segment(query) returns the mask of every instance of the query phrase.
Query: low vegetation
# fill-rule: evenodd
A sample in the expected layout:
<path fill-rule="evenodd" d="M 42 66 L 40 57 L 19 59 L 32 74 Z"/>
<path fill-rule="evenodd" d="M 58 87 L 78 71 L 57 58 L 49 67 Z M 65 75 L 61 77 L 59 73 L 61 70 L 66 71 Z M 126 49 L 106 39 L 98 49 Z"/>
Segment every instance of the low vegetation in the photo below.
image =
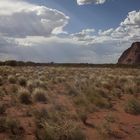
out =
<path fill-rule="evenodd" d="M 16 83 L 16 79 L 13 75 L 9 75 L 8 78 L 9 83 L 14 84 Z"/>
<path fill-rule="evenodd" d="M 45 135 L 39 135 L 41 134 L 40 130 L 37 130 L 36 133 L 37 138 L 41 140 L 62 140 L 60 139 L 64 140 L 62 139 L 67 140 L 86 140 L 86 138 L 84 134 L 78 126 L 74 123 L 70 121 L 65 121 L 67 122 L 62 122 L 58 124 L 54 123 L 48 124 L 50 123 L 44 122 L 43 125 L 44 132 L 43 134 Z"/>
<path fill-rule="evenodd" d="M 39 140 L 82 140 L 105 139 L 109 139 L 111 140 L 121 138 L 125 140 L 125 136 L 129 137 L 129 131 L 124 136 L 124 132 L 131 130 L 134 135 L 132 139 L 136 139 L 135 135 L 139 136 L 138 129 L 140 122 L 139 118 L 140 112 L 140 73 L 139 69 L 133 68 L 126 69 L 122 68 L 109 68 L 79 67 L 53 67 L 44 66 L 30 67 L 32 66 L 24 67 L 1 66 L 0 69 L 0 139 L 7 139 L 24 140 L 28 139 Z M 130 124 L 128 125 L 127 119 L 124 117 L 128 118 Z M 135 124 L 132 124 L 134 120 Z"/>
<path fill-rule="evenodd" d="M 132 98 L 128 100 L 125 105 L 125 111 L 131 114 L 135 114 L 136 115 L 140 114 L 140 100 L 139 100 L 135 98 Z"/>
<path fill-rule="evenodd" d="M 20 77 L 19 76 L 18 81 L 21 86 L 26 86 L 27 83 L 26 78 L 22 77 Z"/>
<path fill-rule="evenodd" d="M 22 88 L 20 88 L 18 95 L 19 93 L 19 101 L 23 104 L 31 104 L 32 102 L 31 96 L 30 92 L 26 89 Z"/>
<path fill-rule="evenodd" d="M 39 102 L 45 102 L 43 103 L 47 102 L 48 98 L 47 100 L 47 92 L 44 90 L 40 88 L 36 88 L 33 93 L 33 97 L 34 101 Z"/>

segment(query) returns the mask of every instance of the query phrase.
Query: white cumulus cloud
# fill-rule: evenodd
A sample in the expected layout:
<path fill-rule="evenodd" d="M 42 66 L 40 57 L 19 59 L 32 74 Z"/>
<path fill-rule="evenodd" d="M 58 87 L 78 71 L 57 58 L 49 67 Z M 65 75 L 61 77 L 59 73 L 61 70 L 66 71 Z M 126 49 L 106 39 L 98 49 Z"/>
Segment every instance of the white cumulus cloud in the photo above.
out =
<path fill-rule="evenodd" d="M 122 21 L 118 27 L 114 29 L 112 28 L 102 31 L 103 30 L 99 30 L 96 35 L 96 33 L 90 34 L 86 34 L 82 32 L 76 33 L 71 35 L 73 38 L 79 42 L 81 42 L 87 46 L 91 46 L 91 48 L 95 48 L 93 50 L 100 56 L 104 56 L 108 61 L 109 62 L 115 62 L 121 53 L 130 46 L 132 42 L 139 41 L 140 39 L 140 11 L 131 11 L 133 12 L 129 12 L 127 17 Z M 112 59 L 111 57 L 112 55 Z M 110 59 L 107 59 L 108 58 Z"/>
<path fill-rule="evenodd" d="M 105 41 L 109 42 L 118 41 L 118 42 L 123 41 L 134 41 L 138 39 L 139 38 L 140 40 L 140 11 L 131 11 L 133 12 L 129 12 L 128 15 L 124 21 L 122 21 L 118 27 L 114 29 L 112 28 L 109 29 L 104 31 L 100 30 L 99 29 L 98 34 L 94 35 L 95 34 L 88 34 L 83 32 L 86 31 L 86 29 L 78 33 L 72 34 L 73 37 L 79 41 L 81 40 L 87 44 L 88 43 L 92 44 L 93 43 L 104 43 Z M 90 38 L 90 43 L 89 41 Z"/>
<path fill-rule="evenodd" d="M 106 2 L 106 0 L 77 0 L 77 4 L 80 5 L 88 4 L 92 3 L 97 4 L 102 4 Z"/>
<path fill-rule="evenodd" d="M 10 36 L 17 36 L 19 37 L 24 36 L 22 37 L 29 36 L 48 36 L 52 34 L 55 34 L 64 33 L 63 28 L 68 22 L 69 17 L 67 16 L 63 13 L 55 9 L 52 9 L 44 6 L 40 6 L 28 3 L 21 0 L 0 0 L 0 33 L 1 35 Z"/>
<path fill-rule="evenodd" d="M 60 33 L 65 33 L 64 27 L 65 27 L 70 18 L 63 13 L 55 9 L 52 9 L 45 6 L 38 6 L 23 0 L 0 0 L 0 60 L 13 59 L 30 61 L 45 62 L 52 62 L 50 61 L 59 62 L 75 62 L 98 63 L 112 63 L 116 62 L 119 56 L 124 50 L 130 46 L 133 41 L 140 41 L 140 11 L 133 11 L 129 12 L 126 18 L 115 28 L 110 28 L 106 30 L 84 29 L 76 33 L 69 34 L 69 33 L 60 35 Z M 81 3 L 79 0 L 79 4 L 84 4 L 92 2 L 98 4 L 106 1 L 88 0 L 81 0 Z"/>

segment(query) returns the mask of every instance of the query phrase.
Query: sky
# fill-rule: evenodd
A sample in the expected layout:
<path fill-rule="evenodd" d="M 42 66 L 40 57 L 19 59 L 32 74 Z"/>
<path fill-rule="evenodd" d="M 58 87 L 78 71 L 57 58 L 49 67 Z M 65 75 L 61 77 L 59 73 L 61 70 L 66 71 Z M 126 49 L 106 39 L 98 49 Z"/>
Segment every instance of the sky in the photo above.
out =
<path fill-rule="evenodd" d="M 0 0 L 0 61 L 13 60 L 43 62 L 70 63 L 112 63 L 116 63 L 123 51 L 130 47 L 133 42 L 140 41 L 140 0 Z"/>

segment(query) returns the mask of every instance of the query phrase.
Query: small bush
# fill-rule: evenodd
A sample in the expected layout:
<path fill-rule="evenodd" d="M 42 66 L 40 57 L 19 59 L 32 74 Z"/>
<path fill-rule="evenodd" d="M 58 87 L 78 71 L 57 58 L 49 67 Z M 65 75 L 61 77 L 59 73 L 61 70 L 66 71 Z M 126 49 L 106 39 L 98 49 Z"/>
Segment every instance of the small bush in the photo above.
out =
<path fill-rule="evenodd" d="M 115 121 L 119 119 L 118 118 L 112 114 L 107 114 L 109 115 L 105 116 L 105 120 L 110 123 L 112 123 L 117 122 Z"/>
<path fill-rule="evenodd" d="M 15 119 L 7 117 L 8 118 L 3 117 L 1 118 L 0 119 L 0 132 L 8 132 L 13 135 L 20 135 L 25 132 L 24 131 L 24 130 L 21 126 L 19 121 Z"/>
<path fill-rule="evenodd" d="M 0 115 L 4 114 L 6 110 L 6 109 L 5 105 L 4 105 L 0 103 Z"/>
<path fill-rule="evenodd" d="M 33 110 L 33 112 L 32 112 L 36 119 L 35 122 L 36 120 L 36 125 L 38 128 L 42 128 L 42 122 L 45 122 L 43 121 L 49 118 L 49 114 L 47 109 L 45 108 L 43 108 L 39 110 Z"/>
<path fill-rule="evenodd" d="M 14 84 L 9 87 L 11 92 L 15 94 L 16 93 L 18 92 L 18 85 Z"/>
<path fill-rule="evenodd" d="M 43 126 L 44 131 L 43 135 L 40 135 L 40 131 L 38 130 L 36 131 L 36 135 L 38 139 L 43 140 L 86 140 L 86 136 L 85 135 L 79 127 L 70 121 L 67 122 L 59 124 L 53 124 L 55 123 L 48 124 L 50 123 L 45 122 Z"/>
<path fill-rule="evenodd" d="M 96 93 L 91 93 L 87 95 L 88 100 L 92 103 L 96 105 L 97 107 L 102 108 L 107 108 L 108 109 L 112 107 L 112 106 L 108 100 L 109 99 L 107 99 L 103 97 L 97 92 L 98 93 L 94 92 Z"/>
<path fill-rule="evenodd" d="M 129 99 L 126 104 L 124 109 L 126 113 L 127 112 L 128 113 L 137 115 L 140 114 L 140 101 L 138 99 L 132 98 L 133 99 Z"/>
<path fill-rule="evenodd" d="M 33 110 L 33 114 L 34 114 L 36 119 L 39 120 L 43 119 L 44 121 L 49 115 L 48 110 L 45 108 L 43 108 L 39 110 Z"/>
<path fill-rule="evenodd" d="M 4 84 L 3 83 L 3 79 L 1 75 L 0 77 L 0 85 Z"/>
<path fill-rule="evenodd" d="M 32 100 L 31 102 L 31 96 L 28 90 L 23 88 L 22 87 L 19 91 L 19 99 L 22 104 L 31 104 Z"/>
<path fill-rule="evenodd" d="M 101 139 L 109 139 L 109 136 L 111 132 L 111 127 L 109 122 L 105 121 L 103 123 L 97 127 L 97 131 Z"/>
<path fill-rule="evenodd" d="M 74 98 L 74 103 L 79 107 L 84 107 L 89 105 L 91 103 L 87 100 L 86 96 L 82 95 L 80 95 Z"/>
<path fill-rule="evenodd" d="M 111 124 L 112 123 L 108 121 L 104 121 L 101 125 L 96 128 L 98 133 L 100 137 L 100 139 L 106 140 L 113 139 L 122 139 L 124 137 L 123 133 L 120 132 L 122 131 L 119 131 L 113 128 Z"/>
<path fill-rule="evenodd" d="M 14 84 L 16 83 L 16 79 L 13 75 L 9 75 L 11 76 L 8 76 L 8 79 L 9 83 Z"/>
<path fill-rule="evenodd" d="M 71 87 L 68 92 L 68 95 L 73 96 L 77 96 L 79 94 L 77 90 L 76 89 Z"/>
<path fill-rule="evenodd" d="M 110 102 L 104 98 L 96 98 L 93 103 L 98 107 L 101 108 L 107 108 L 108 109 L 112 107 L 112 106 Z"/>
<path fill-rule="evenodd" d="M 44 88 L 45 90 L 46 86 L 45 82 L 44 82 L 40 80 L 35 80 L 34 83 L 36 87 L 40 88 Z"/>
<path fill-rule="evenodd" d="M 34 101 L 39 102 L 47 102 L 46 91 L 42 89 L 38 88 L 36 88 L 33 93 L 33 95 Z"/>
<path fill-rule="evenodd" d="M 31 91 L 32 92 L 35 87 L 35 85 L 34 81 L 30 80 L 27 82 L 27 86 L 30 92 Z"/>
<path fill-rule="evenodd" d="M 26 86 L 27 82 L 25 78 L 23 77 L 19 77 L 19 79 L 18 80 L 20 85 L 22 86 Z"/>
<path fill-rule="evenodd" d="M 10 118 L 6 118 L 5 123 L 5 125 L 7 130 L 5 131 L 9 131 L 12 135 L 21 135 L 24 131 L 25 130 L 21 127 L 20 122 L 16 119 Z"/>
<path fill-rule="evenodd" d="M 87 111 L 78 111 L 78 115 L 81 120 L 84 124 L 87 124 L 87 118 L 88 120 L 87 114 L 88 116 Z"/>
<path fill-rule="evenodd" d="M 3 132 L 7 131 L 6 130 L 6 124 L 5 126 L 6 119 L 3 117 L 1 117 L 0 120 L 0 133 Z"/>

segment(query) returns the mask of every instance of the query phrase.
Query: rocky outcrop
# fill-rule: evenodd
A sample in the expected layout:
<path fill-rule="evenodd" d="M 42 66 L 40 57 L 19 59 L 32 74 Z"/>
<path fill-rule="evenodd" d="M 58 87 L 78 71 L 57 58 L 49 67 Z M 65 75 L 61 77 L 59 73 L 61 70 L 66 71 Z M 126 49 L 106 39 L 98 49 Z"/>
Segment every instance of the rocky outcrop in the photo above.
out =
<path fill-rule="evenodd" d="M 136 42 L 132 44 L 130 48 L 129 48 L 125 51 L 123 53 L 119 59 L 118 62 L 118 64 L 140 64 L 140 42 Z"/>

